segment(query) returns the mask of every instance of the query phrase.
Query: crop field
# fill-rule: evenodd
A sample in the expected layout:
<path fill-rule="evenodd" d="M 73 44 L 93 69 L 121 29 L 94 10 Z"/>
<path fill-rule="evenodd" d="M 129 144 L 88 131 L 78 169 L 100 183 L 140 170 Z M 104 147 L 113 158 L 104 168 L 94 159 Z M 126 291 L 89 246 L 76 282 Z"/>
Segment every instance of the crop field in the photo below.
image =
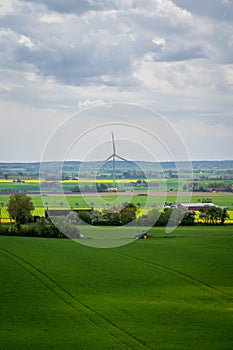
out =
<path fill-rule="evenodd" d="M 32 200 L 36 209 L 31 214 L 39 216 L 44 216 L 44 206 L 51 209 L 56 208 L 69 208 L 69 206 L 75 208 L 87 208 L 91 207 L 103 209 L 108 207 L 121 205 L 126 202 L 130 202 L 130 201 L 140 208 L 140 213 L 146 213 L 149 208 L 162 206 L 164 202 L 173 203 L 178 199 L 174 192 L 173 195 L 169 194 L 163 195 L 159 194 L 155 194 L 149 197 L 143 196 L 138 196 L 137 193 L 120 194 L 120 195 L 112 193 L 111 195 L 107 193 L 103 194 L 95 195 L 90 194 L 84 195 L 66 195 L 65 197 L 58 195 L 49 195 L 42 197 L 39 195 L 32 196 Z M 233 223 L 233 195 L 211 194 L 203 194 L 201 195 L 192 194 L 191 202 L 196 202 L 205 197 L 210 197 L 216 205 L 227 207 L 230 218 L 227 222 Z M 1 215 L 2 222 L 10 217 L 9 216 L 6 207 L 9 200 L 9 196 L 0 196 Z M 180 198 L 183 202 L 187 202 L 187 194 L 184 193 Z M 141 210 L 145 207 L 148 209 Z"/>
<path fill-rule="evenodd" d="M 67 239 L 55 239 L 8 237 L 0 237 L 0 307 L 1 311 L 0 338 L 1 350 L 22 349 L 76 349 L 114 349 L 131 349 L 228 350 L 233 349 L 233 230 L 230 226 L 218 228 L 209 227 L 201 228 L 179 228 L 171 234 L 165 234 L 164 229 L 155 229 L 151 231 L 153 238 L 149 240 L 137 240 L 133 243 L 118 248 L 104 249 L 90 248 Z"/>
<path fill-rule="evenodd" d="M 13 182 L 13 180 L 0 180 L 0 192 L 3 193 L 11 192 L 36 193 L 40 193 L 40 184 L 44 182 L 41 180 L 23 180 L 23 182 Z M 80 179 L 78 180 L 68 180 L 60 181 L 60 183 L 55 185 L 58 188 L 62 188 L 66 192 L 70 192 L 78 183 L 81 187 L 85 185 L 90 185 L 103 183 L 112 188 L 113 184 L 112 179 Z M 172 189 L 177 190 L 179 186 L 177 179 L 167 179 L 160 178 L 156 179 L 147 179 L 148 184 L 155 183 L 158 185 L 152 188 L 157 191 L 166 190 L 168 191 Z M 131 183 L 136 183 L 138 179 L 117 179 L 116 181 L 120 189 L 124 190 L 128 190 L 132 188 Z M 187 180 L 181 179 L 180 189 L 183 185 L 183 184 L 187 183 Z M 50 192 L 54 185 L 55 186 L 53 181 L 46 183 L 51 185 Z M 142 189 L 139 187 L 134 187 L 134 191 L 139 191 Z"/>
<path fill-rule="evenodd" d="M 77 195 L 65 195 L 67 202 L 72 206 L 76 206 L 83 207 L 90 206 L 90 203 L 95 203 L 98 207 L 98 203 L 105 202 L 117 202 L 121 204 L 129 200 L 136 204 L 138 203 L 142 206 L 144 206 L 148 200 L 148 206 L 153 205 L 158 205 L 166 201 L 172 203 L 176 201 L 177 197 L 176 193 L 171 194 L 167 193 L 168 194 L 155 193 L 147 198 L 147 196 L 141 196 L 136 193 L 131 193 L 111 194 L 105 193 L 104 195 L 100 193 L 96 195 L 91 194 Z M 217 194 L 210 194 L 206 193 L 198 194 L 193 193 L 190 199 L 189 193 L 184 193 L 179 197 L 183 202 L 187 202 L 187 198 L 191 200 L 191 202 L 196 202 L 204 198 L 211 198 L 213 202 L 217 205 L 228 207 L 229 209 L 233 209 L 233 195 Z M 48 203 L 49 206 L 61 206 L 61 203 L 64 202 L 64 197 L 58 194 L 59 195 L 49 195 L 43 196 L 43 201 L 41 195 L 37 195 L 31 196 L 35 207 L 41 207 L 43 203 Z M 0 197 L 0 203 L 6 206 L 9 200 L 9 195 L 5 195 Z"/>

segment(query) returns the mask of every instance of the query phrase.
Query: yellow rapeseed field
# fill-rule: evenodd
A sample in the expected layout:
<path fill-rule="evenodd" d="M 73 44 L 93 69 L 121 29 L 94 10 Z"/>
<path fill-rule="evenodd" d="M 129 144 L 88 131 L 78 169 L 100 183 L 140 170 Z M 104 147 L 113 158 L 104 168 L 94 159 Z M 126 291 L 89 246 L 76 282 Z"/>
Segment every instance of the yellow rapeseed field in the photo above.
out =
<path fill-rule="evenodd" d="M 114 181 L 111 179 L 80 179 L 76 180 L 63 180 L 62 183 L 111 183 Z M 116 183 L 126 183 L 135 182 L 138 180 L 132 179 L 116 179 Z"/>

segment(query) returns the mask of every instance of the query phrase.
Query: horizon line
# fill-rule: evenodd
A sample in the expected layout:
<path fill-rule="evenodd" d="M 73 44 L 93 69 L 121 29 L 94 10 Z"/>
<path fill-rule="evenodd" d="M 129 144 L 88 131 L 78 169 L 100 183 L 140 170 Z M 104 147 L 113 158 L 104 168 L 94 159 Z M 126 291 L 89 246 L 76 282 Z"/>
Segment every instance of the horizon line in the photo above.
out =
<path fill-rule="evenodd" d="M 87 161 L 79 160 L 66 160 L 64 161 L 58 160 L 38 161 L 40 160 L 32 161 L 27 161 L 23 160 L 21 161 L 17 160 L 9 161 L 1 161 L 0 159 L 0 164 L 27 164 L 46 163 L 63 163 L 72 162 L 87 163 L 100 162 L 103 160 L 91 160 Z M 233 159 L 200 159 L 180 160 L 161 160 L 155 161 L 147 160 L 143 160 L 137 159 L 139 160 L 130 160 L 130 162 L 138 162 L 157 163 L 169 163 L 188 162 L 226 162 L 233 161 Z M 123 160 L 117 160 L 117 162 L 123 162 Z M 111 160 L 110 160 L 106 162 L 111 162 Z"/>

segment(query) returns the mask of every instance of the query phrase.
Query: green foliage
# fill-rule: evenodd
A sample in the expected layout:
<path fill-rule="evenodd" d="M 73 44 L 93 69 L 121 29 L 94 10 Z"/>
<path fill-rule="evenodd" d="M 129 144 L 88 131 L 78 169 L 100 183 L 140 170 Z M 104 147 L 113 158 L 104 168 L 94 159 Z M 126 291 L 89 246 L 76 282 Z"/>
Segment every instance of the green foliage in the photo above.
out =
<path fill-rule="evenodd" d="M 224 208 L 222 209 L 221 218 L 221 224 L 223 225 L 227 219 L 230 219 L 230 215 L 228 213 L 226 208 Z"/>
<path fill-rule="evenodd" d="M 136 218 L 137 206 L 132 203 L 123 203 L 120 207 L 112 208 L 107 209 L 109 210 L 104 210 L 102 216 L 103 214 L 103 219 L 102 224 L 111 225 L 115 226 L 126 225 L 134 221 Z"/>
<path fill-rule="evenodd" d="M 161 212 L 157 209 L 152 209 L 150 210 L 149 210 L 147 215 L 143 215 L 138 217 L 137 222 L 138 225 L 141 226 L 153 226 L 158 221 L 161 214 Z"/>
<path fill-rule="evenodd" d="M 227 181 L 216 182 L 210 181 L 208 182 L 195 182 L 189 183 L 189 190 L 196 192 L 216 191 L 227 192 L 231 192 L 233 191 L 233 187 L 231 182 Z"/>
<path fill-rule="evenodd" d="M 116 226 L 120 226 L 122 224 L 121 219 L 121 215 L 119 211 L 116 210 L 112 212 L 103 212 L 103 219 L 102 224 L 107 225 Z"/>
<path fill-rule="evenodd" d="M 108 187 L 107 184 L 103 183 L 91 184 L 87 184 L 83 183 L 85 184 L 78 184 L 75 186 L 71 188 L 72 193 L 73 192 L 78 192 L 76 193 L 83 192 L 107 192 Z"/>
<path fill-rule="evenodd" d="M 196 216 L 194 211 L 186 211 L 184 215 L 180 224 L 186 226 L 194 225 L 195 223 L 195 216 Z"/>
<path fill-rule="evenodd" d="M 83 211 L 78 213 L 80 214 L 78 215 L 79 217 L 82 221 L 87 223 L 90 224 L 92 223 L 91 213 L 87 211 Z"/>
<path fill-rule="evenodd" d="M 142 216 L 138 218 L 137 223 L 139 226 L 167 226 L 172 215 L 173 219 L 173 221 L 169 223 L 174 226 L 183 225 L 194 225 L 195 221 L 195 212 L 191 211 L 187 211 L 174 208 L 165 208 L 165 209 L 161 211 L 157 209 L 150 209 L 147 215 L 142 215 Z"/>
<path fill-rule="evenodd" d="M 216 224 L 221 223 L 219 224 L 224 224 L 225 220 L 230 217 L 229 216 L 227 212 L 226 208 L 217 207 L 205 206 L 204 207 L 200 209 L 200 212 L 199 217 L 204 220 L 205 223 L 208 224 Z"/>
<path fill-rule="evenodd" d="M 97 191 L 100 192 L 105 192 L 109 189 L 108 188 L 107 184 L 103 183 L 97 183 Z"/>
<path fill-rule="evenodd" d="M 204 198 L 198 199 L 198 202 L 203 203 L 212 203 L 213 201 L 214 200 L 210 197 L 206 197 L 208 198 Z"/>
<path fill-rule="evenodd" d="M 8 211 L 11 219 L 15 221 L 16 227 L 20 228 L 20 224 L 23 224 L 32 220 L 32 216 L 31 212 L 34 210 L 34 206 L 30 197 L 29 197 L 24 194 L 17 194 L 10 196 L 10 197 L 7 208 Z"/>
<path fill-rule="evenodd" d="M 123 203 L 123 208 L 119 210 L 121 222 L 122 225 L 126 225 L 135 220 L 136 218 L 137 207 L 132 203 L 125 203 L 124 205 Z"/>

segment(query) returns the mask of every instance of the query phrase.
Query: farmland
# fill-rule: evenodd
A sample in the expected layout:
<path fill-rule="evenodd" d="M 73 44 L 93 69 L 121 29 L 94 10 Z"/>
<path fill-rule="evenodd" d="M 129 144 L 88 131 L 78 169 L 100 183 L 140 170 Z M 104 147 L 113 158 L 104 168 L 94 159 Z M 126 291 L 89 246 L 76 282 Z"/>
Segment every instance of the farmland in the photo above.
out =
<path fill-rule="evenodd" d="M 131 163 L 116 161 L 116 180 L 117 186 L 120 191 L 141 191 L 143 184 L 143 180 L 155 191 L 175 191 L 183 189 L 191 190 L 193 180 L 198 188 L 199 184 L 204 188 L 213 187 L 211 183 L 218 187 L 223 187 L 224 183 L 228 183 L 228 188 L 233 182 L 233 161 L 194 161 L 192 164 L 183 162 L 160 162 L 146 162 L 140 161 L 136 163 L 132 162 Z M 41 167 L 41 163 L 4 163 L 0 164 L 0 193 L 40 193 L 40 184 L 45 180 L 48 182 L 46 187 L 49 192 L 58 192 L 62 190 L 67 193 L 73 192 L 75 186 L 80 185 L 81 189 L 94 184 L 105 184 L 110 188 L 113 184 L 112 162 L 110 161 L 100 168 L 100 162 L 71 162 L 67 161 L 61 164 L 55 162 L 47 163 L 45 171 L 40 174 Z M 58 169 L 62 168 L 62 174 L 58 175 Z M 136 185 L 137 181 L 141 181 L 141 186 Z M 44 168 L 42 163 L 42 170 Z"/>
<path fill-rule="evenodd" d="M 134 241 L 134 236 L 141 228 L 120 227 L 124 240 L 123 244 L 117 235 L 118 244 L 108 244 L 111 237 L 110 227 L 101 227 L 101 247 L 124 245 L 118 248 L 100 249 L 90 248 L 99 244 L 94 225 L 87 228 L 93 237 L 81 231 L 85 229 L 80 225 L 80 232 L 85 234 L 80 245 L 69 239 L 59 239 L 0 236 L 0 308 L 1 312 L 0 339 L 1 348 L 5 350 L 18 349 L 129 349 L 175 349 L 184 350 L 188 349 L 223 350 L 233 348 L 232 330 L 233 326 L 233 292 L 232 253 L 233 225 L 180 227 L 171 233 L 166 233 L 164 228 L 151 228 L 152 239 Z M 132 202 L 137 206 L 139 215 L 153 208 L 161 208 L 164 203 L 184 202 L 189 201 L 196 202 L 208 197 L 217 205 L 229 208 L 230 219 L 226 223 L 233 223 L 233 197 L 231 192 L 196 192 L 192 194 L 187 190 L 177 194 L 178 180 L 174 177 L 174 169 L 166 172 L 167 179 L 155 177 L 148 178 L 148 184 L 157 184 L 149 194 L 145 185 L 135 185 L 139 178 L 117 179 L 118 193 L 105 192 L 101 193 L 77 193 L 73 190 L 75 186 L 90 186 L 101 183 L 111 186 L 111 173 L 105 178 L 94 180 L 87 177 L 82 180 L 47 181 L 45 190 L 40 196 L 40 182 L 36 176 L 29 178 L 16 174 L 14 179 L 1 179 L 0 184 L 0 221 L 3 227 L 9 216 L 7 212 L 7 204 L 11 193 L 25 193 L 31 196 L 35 208 L 33 215 L 44 216 L 44 208 L 93 208 L 102 210 L 111 206 L 119 206 L 126 202 Z M 204 173 L 202 168 L 201 174 L 209 178 L 219 176 L 210 169 Z M 189 174 L 183 173 L 180 188 L 189 183 Z M 231 182 L 231 173 L 227 174 Z M 22 174 L 27 171 L 22 167 Z M 61 195 L 62 188 L 66 194 Z M 199 176 L 199 168 L 195 176 Z M 67 171 L 67 178 L 71 174 Z"/>
<path fill-rule="evenodd" d="M 103 198 L 106 202 L 110 201 L 114 201 L 120 197 L 120 201 L 124 202 L 130 197 L 134 202 L 138 202 L 142 205 L 144 205 L 148 199 L 150 204 L 156 204 L 156 200 L 159 202 L 164 199 L 168 202 L 172 202 L 176 201 L 178 194 L 182 201 L 186 201 L 190 196 L 192 202 L 196 202 L 201 199 L 205 197 L 212 198 L 213 201 L 218 205 L 226 206 L 233 209 L 233 193 L 211 193 L 199 192 L 195 193 L 185 192 L 159 192 L 151 191 L 151 195 L 149 199 L 146 198 L 146 196 L 142 196 L 139 194 L 146 193 L 145 189 L 140 191 L 134 191 L 114 193 L 86 193 L 78 194 L 72 193 L 74 194 L 67 193 L 63 194 L 55 193 L 42 194 L 43 202 L 40 194 L 41 193 L 30 194 L 30 191 L 28 194 L 32 196 L 34 205 L 40 207 L 44 202 L 48 202 L 49 205 L 57 205 L 64 199 L 64 195 L 71 206 L 75 206 L 75 203 L 82 207 L 88 205 L 88 202 L 94 202 L 98 203 L 99 200 Z M 0 195 L 0 202 L 5 204 L 8 202 L 10 194 L 6 193 Z M 2 185 L 0 182 L 0 188 Z"/>
<path fill-rule="evenodd" d="M 44 207 L 55 208 L 88 208 L 92 206 L 96 208 L 102 209 L 109 206 L 115 206 L 130 201 L 140 208 L 151 208 L 154 206 L 161 206 L 165 202 L 172 203 L 177 200 L 177 193 L 159 193 L 155 192 L 150 196 L 141 196 L 136 193 L 100 194 L 92 195 L 94 194 L 84 194 L 68 195 L 62 196 L 58 194 L 45 196 L 35 195 L 32 196 L 32 200 L 35 208 L 33 215 L 44 216 Z M 217 205 L 227 207 L 230 215 L 230 221 L 227 222 L 233 222 L 233 198 L 232 194 L 217 193 L 211 194 L 202 193 L 192 194 L 191 200 L 188 193 L 180 193 L 179 201 L 187 202 L 187 198 L 192 202 L 196 202 L 208 196 Z M 2 219 L 7 219 L 9 216 L 6 209 L 7 204 L 9 200 L 9 195 L 0 196 L 0 202 L 2 205 L 1 211 L 2 211 L 1 215 Z"/>
<path fill-rule="evenodd" d="M 233 256 L 233 227 L 226 226 L 221 228 L 179 228 L 171 234 L 165 234 L 163 229 L 155 229 L 151 231 L 154 237 L 150 240 L 141 240 L 119 248 L 109 249 L 96 249 L 76 244 L 70 240 L 12 237 L 0 237 L 0 286 L 1 319 L 0 332 L 1 347 L 5 350 L 18 349 L 178 349 L 215 349 L 219 350 L 232 349 L 233 345 L 232 329 L 233 325 L 233 276 L 232 272 Z"/>
<path fill-rule="evenodd" d="M 192 163 L 193 170 L 187 164 L 179 163 L 177 168 L 176 164 L 171 162 L 156 163 L 148 162 L 138 162 L 141 167 L 136 167 L 136 164 L 118 161 L 116 165 L 116 185 L 118 189 L 118 194 L 108 193 L 108 187 L 113 187 L 112 162 L 107 162 L 100 170 L 98 162 L 83 163 L 81 168 L 81 162 L 63 162 L 61 179 L 57 179 L 57 169 L 59 164 L 52 162 L 47 165 L 44 179 L 39 179 L 40 163 L 24 163 L 0 164 L 0 193 L 1 219 L 8 219 L 6 207 L 10 195 L 16 193 L 25 193 L 33 197 L 33 201 L 35 208 L 34 215 L 43 216 L 44 207 L 52 208 L 87 208 L 91 207 L 102 210 L 111 206 L 119 206 L 127 202 L 131 202 L 139 208 L 147 210 L 153 207 L 161 208 L 164 203 L 184 202 L 189 201 L 196 202 L 206 197 L 211 198 L 216 205 L 227 207 L 231 218 L 233 217 L 233 198 L 232 194 L 233 172 L 233 161 L 221 161 L 215 162 L 197 161 Z M 102 185 L 102 190 L 98 193 L 98 186 Z M 210 190 L 213 185 L 216 190 Z M 42 197 L 40 197 L 41 189 L 42 185 Z M 202 192 L 210 188 L 209 192 Z M 95 169 L 98 171 L 95 177 Z"/>

